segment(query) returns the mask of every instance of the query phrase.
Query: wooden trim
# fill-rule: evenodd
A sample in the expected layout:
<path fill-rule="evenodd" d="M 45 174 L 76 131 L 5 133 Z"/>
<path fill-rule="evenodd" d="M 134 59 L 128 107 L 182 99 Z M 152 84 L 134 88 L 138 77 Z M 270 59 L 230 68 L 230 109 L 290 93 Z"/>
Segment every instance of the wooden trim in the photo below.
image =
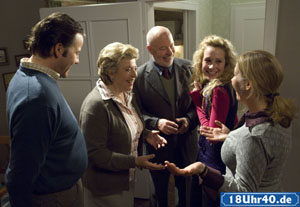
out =
<path fill-rule="evenodd" d="M 10 142 L 10 137 L 8 136 L 0 136 L 0 144 L 9 144 Z"/>

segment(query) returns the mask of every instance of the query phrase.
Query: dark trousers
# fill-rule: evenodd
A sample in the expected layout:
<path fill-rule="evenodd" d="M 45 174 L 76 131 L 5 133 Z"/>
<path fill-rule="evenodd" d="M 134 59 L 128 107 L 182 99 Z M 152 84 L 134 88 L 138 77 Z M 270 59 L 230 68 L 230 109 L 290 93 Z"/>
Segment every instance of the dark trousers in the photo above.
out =
<path fill-rule="evenodd" d="M 32 198 L 33 207 L 82 207 L 84 206 L 83 201 L 83 189 L 81 179 L 74 185 L 74 186 L 69 189 L 59 192 L 49 194 L 41 195 L 33 195 Z"/>
<path fill-rule="evenodd" d="M 219 207 L 220 205 L 220 198 L 216 191 L 201 184 L 200 184 L 198 175 L 197 177 L 195 174 L 192 178 L 191 193 L 190 203 L 191 203 L 190 207 Z"/>
<path fill-rule="evenodd" d="M 158 207 L 168 207 L 168 187 L 170 174 L 168 171 L 164 170 L 165 171 L 150 171 L 153 182 L 155 189 L 155 194 L 156 200 L 158 204 Z M 174 176 L 175 181 L 175 185 L 177 188 L 178 192 L 179 202 L 178 206 L 181 207 L 186 207 L 186 181 L 185 177 L 181 176 Z"/>
<path fill-rule="evenodd" d="M 199 184 L 199 181 L 198 176 L 194 175 L 195 176 L 192 176 L 191 193 L 190 203 L 190 207 L 202 207 L 202 201 L 203 203 L 202 194 L 202 185 Z"/>

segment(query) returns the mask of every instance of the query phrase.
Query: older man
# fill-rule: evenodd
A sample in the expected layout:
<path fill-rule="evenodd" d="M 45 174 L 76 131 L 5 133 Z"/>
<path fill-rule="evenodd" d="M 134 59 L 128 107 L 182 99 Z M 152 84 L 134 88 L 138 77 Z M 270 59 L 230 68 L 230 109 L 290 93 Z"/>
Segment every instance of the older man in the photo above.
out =
<path fill-rule="evenodd" d="M 79 56 L 83 43 L 83 29 L 80 24 L 66 14 L 60 13 L 54 13 L 37 23 L 33 28 L 29 43 L 32 56 L 27 59 L 23 59 L 7 90 L 7 110 L 11 143 L 11 156 L 6 176 L 6 183 L 9 194 L 10 202 L 12 207 L 40 207 L 44 206 L 53 207 L 61 206 L 68 207 L 83 207 L 83 193 L 80 178 L 87 166 L 87 153 L 84 138 L 76 120 L 69 106 L 65 100 L 56 82 L 59 77 L 66 77 L 72 65 L 79 63 Z"/>
<path fill-rule="evenodd" d="M 148 31 L 147 36 L 147 49 L 153 58 L 138 68 L 138 76 L 136 80 L 134 89 L 136 94 L 138 103 L 142 111 L 147 128 L 159 130 L 161 135 L 168 141 L 168 145 L 164 148 L 156 151 L 153 147 L 147 145 L 148 152 L 156 155 L 153 162 L 162 163 L 166 160 L 172 160 L 180 166 L 185 166 L 189 163 L 195 161 L 197 153 L 197 140 L 196 127 L 198 124 L 198 120 L 189 92 L 189 84 L 191 76 L 191 61 L 174 57 L 175 51 L 173 38 L 171 33 L 167 28 L 160 26 L 155 26 Z M 167 197 L 168 193 L 169 172 L 165 171 L 150 171 L 155 188 L 155 196 L 160 207 L 168 206 L 168 201 Z M 179 206 L 186 206 L 186 182 L 184 178 L 175 176 L 175 184 L 178 190 L 179 200 Z"/>

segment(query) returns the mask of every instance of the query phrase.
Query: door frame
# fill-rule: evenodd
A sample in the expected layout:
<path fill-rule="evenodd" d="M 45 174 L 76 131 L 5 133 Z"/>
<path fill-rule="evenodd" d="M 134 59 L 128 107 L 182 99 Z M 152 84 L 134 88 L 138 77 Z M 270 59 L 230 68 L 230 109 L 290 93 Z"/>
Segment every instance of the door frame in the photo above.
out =
<path fill-rule="evenodd" d="M 264 35 L 264 50 L 265 50 L 275 55 L 276 50 L 277 36 L 278 15 L 279 11 L 279 4 L 280 0 L 266 0 L 265 22 Z"/>
<path fill-rule="evenodd" d="M 184 39 L 183 39 L 185 47 L 184 51 L 184 55 L 186 59 L 192 60 L 193 54 L 197 47 L 199 43 L 199 15 L 199 6 L 197 3 L 189 2 L 146 2 L 143 7 L 144 18 L 143 30 L 145 47 L 146 45 L 146 35 L 149 29 L 155 25 L 155 21 L 154 12 L 155 9 L 161 9 L 165 10 L 182 11 L 183 13 L 183 33 Z M 150 54 L 148 54 L 148 59 L 150 58 Z M 146 54 L 146 52 L 143 53 Z"/>

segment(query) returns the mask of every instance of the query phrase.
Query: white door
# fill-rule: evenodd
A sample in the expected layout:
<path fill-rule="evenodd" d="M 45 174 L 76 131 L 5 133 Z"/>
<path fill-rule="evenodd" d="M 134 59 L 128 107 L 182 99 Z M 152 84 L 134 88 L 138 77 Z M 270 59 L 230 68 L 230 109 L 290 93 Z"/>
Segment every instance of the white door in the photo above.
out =
<path fill-rule="evenodd" d="M 231 29 L 230 38 L 236 49 L 239 55 L 249 50 L 259 49 L 263 49 L 264 32 L 265 14 L 265 3 L 263 2 L 261 3 L 257 3 L 237 4 L 233 4 L 231 10 Z"/>
<path fill-rule="evenodd" d="M 41 18 L 43 18 L 54 12 L 63 12 L 68 14 L 83 25 L 86 35 L 84 45 L 80 54 L 80 63 L 71 67 L 68 78 L 59 80 L 58 83 L 75 116 L 76 116 L 78 119 L 81 105 L 85 97 L 93 88 L 98 77 L 96 64 L 98 55 L 101 49 L 109 43 L 118 41 L 127 44 L 131 44 L 139 49 L 141 58 L 138 60 L 138 64 L 145 62 L 143 51 L 144 46 L 142 33 L 141 10 L 141 2 L 132 2 L 134 3 L 118 4 L 112 4 L 87 6 L 71 7 L 47 8 L 42 8 L 40 11 Z"/>
<path fill-rule="evenodd" d="M 86 36 L 83 48 L 80 54 L 80 64 L 72 66 L 67 79 L 60 79 L 58 83 L 75 116 L 78 118 L 82 102 L 87 94 L 93 88 L 98 77 L 96 64 L 98 55 L 101 49 L 109 43 L 118 41 L 124 43 L 131 44 L 139 49 L 140 58 L 137 62 L 138 66 L 149 60 L 149 55 L 146 49 L 146 33 L 154 24 L 154 7 L 177 9 L 179 8 L 185 11 L 185 45 L 187 52 L 186 57 L 191 58 L 197 44 L 197 35 L 196 31 L 197 19 L 196 4 L 188 3 L 180 3 L 174 2 L 171 4 L 165 3 L 158 3 L 140 1 L 133 2 L 106 4 L 99 4 L 84 6 L 63 7 L 51 8 L 44 8 L 40 9 L 40 16 L 43 18 L 54 12 L 63 12 L 68 14 L 76 20 L 80 22 L 85 30 Z"/>

